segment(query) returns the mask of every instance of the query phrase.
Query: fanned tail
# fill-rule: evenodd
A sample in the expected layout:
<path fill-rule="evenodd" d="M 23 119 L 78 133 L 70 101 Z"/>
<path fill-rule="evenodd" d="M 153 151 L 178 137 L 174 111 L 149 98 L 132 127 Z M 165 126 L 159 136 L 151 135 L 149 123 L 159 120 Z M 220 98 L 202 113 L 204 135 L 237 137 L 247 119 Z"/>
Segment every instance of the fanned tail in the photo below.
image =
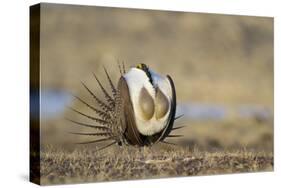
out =
<path fill-rule="evenodd" d="M 178 116 L 173 119 L 175 120 L 179 119 L 184 116 L 184 114 L 182 114 Z"/>
<path fill-rule="evenodd" d="M 123 76 L 123 71 L 120 64 L 119 60 L 117 60 L 117 62 L 119 70 L 121 76 Z"/>
<path fill-rule="evenodd" d="M 125 65 L 123 60 L 122 62 L 122 66 L 123 74 L 127 73 L 126 72 L 126 70 Z"/>
<path fill-rule="evenodd" d="M 117 93 L 117 91 L 108 73 L 105 67 L 103 67 L 106 75 L 111 88 L 112 93 L 115 100 Z"/>
<path fill-rule="evenodd" d="M 106 99 L 109 104 L 110 110 L 111 111 L 113 110 L 115 106 L 115 102 L 114 101 L 105 89 L 95 74 L 93 72 L 93 75 L 95 78 L 103 93 Z"/>
<path fill-rule="evenodd" d="M 107 113 L 103 111 L 99 110 L 96 108 L 90 105 L 79 97 L 74 95 L 72 96 L 74 97 L 78 100 L 84 104 L 89 108 L 91 109 L 98 115 L 103 119 L 105 120 L 110 118 L 110 115 Z"/>
<path fill-rule="evenodd" d="M 81 82 L 83 86 L 88 92 L 92 97 L 99 107 L 97 108 L 91 105 L 80 97 L 73 95 L 75 99 L 76 99 L 93 111 L 94 111 L 97 116 L 96 118 L 91 115 L 86 114 L 73 108 L 69 107 L 72 111 L 78 113 L 78 114 L 98 123 L 99 125 L 94 125 L 68 119 L 67 120 L 77 125 L 92 128 L 97 131 L 89 132 L 69 132 L 70 134 L 84 136 L 88 136 L 103 137 L 103 138 L 90 141 L 86 141 L 77 143 L 75 143 L 80 145 L 85 144 L 103 143 L 112 140 L 114 141 L 102 147 L 99 148 L 94 152 L 102 150 L 120 142 L 122 135 L 118 131 L 118 127 L 116 124 L 116 101 L 118 101 L 118 91 L 107 71 L 107 70 L 104 66 L 104 71 L 111 90 L 111 92 L 106 91 L 105 87 L 93 72 L 93 75 L 99 86 L 105 98 L 104 102 L 96 95 L 82 82 Z M 123 62 L 122 67 L 119 65 L 120 72 L 121 74 L 125 73 L 125 66 Z"/>
<path fill-rule="evenodd" d="M 177 144 L 169 142 L 163 140 L 159 142 L 170 145 L 177 146 Z"/>
<path fill-rule="evenodd" d="M 173 138 L 174 137 L 182 137 L 184 135 L 168 135 L 167 137 Z"/>
<path fill-rule="evenodd" d="M 73 108 L 69 107 L 71 110 L 85 117 L 87 117 L 87 118 L 92 120 L 102 125 L 108 125 L 108 122 L 104 120 L 97 118 L 91 116 L 83 113 Z"/>
<path fill-rule="evenodd" d="M 92 128 L 99 130 L 111 132 L 111 131 L 108 127 L 95 125 L 89 124 L 84 123 L 76 121 L 66 118 L 65 119 L 77 125 L 85 127 Z"/>
<path fill-rule="evenodd" d="M 96 96 L 83 82 L 81 82 L 84 87 L 92 96 L 95 100 L 100 106 L 104 111 L 105 109 L 105 112 L 107 112 L 111 111 L 111 108 Z"/>
<path fill-rule="evenodd" d="M 113 142 L 109 144 L 99 148 L 94 151 L 95 152 L 103 150 L 111 146 L 116 143 L 118 142 L 116 141 Z"/>
<path fill-rule="evenodd" d="M 97 133 L 82 133 L 78 132 L 80 133 L 76 132 L 69 132 L 69 134 L 79 135 L 92 136 L 110 136 L 111 134 L 107 132 Z"/>
<path fill-rule="evenodd" d="M 178 126 L 180 127 L 176 127 L 172 128 L 172 131 L 180 129 L 186 127 L 184 126 Z"/>

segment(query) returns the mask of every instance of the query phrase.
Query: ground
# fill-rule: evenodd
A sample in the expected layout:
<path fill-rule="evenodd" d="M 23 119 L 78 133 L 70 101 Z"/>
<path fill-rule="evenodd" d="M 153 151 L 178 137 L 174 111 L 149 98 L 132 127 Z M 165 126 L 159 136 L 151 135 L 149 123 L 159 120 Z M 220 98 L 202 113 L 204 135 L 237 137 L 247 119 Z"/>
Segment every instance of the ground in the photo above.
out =
<path fill-rule="evenodd" d="M 41 184 L 52 184 L 75 183 L 137 179 L 157 178 L 181 176 L 210 175 L 219 174 L 249 172 L 272 171 L 274 166 L 273 157 L 273 124 L 272 120 L 262 120 L 250 119 L 240 120 L 235 118 L 221 121 L 194 122 L 183 119 L 175 123 L 175 126 L 182 125 L 186 125 L 185 128 L 176 130 L 173 134 L 182 134 L 184 137 L 176 138 L 167 138 L 167 141 L 172 142 L 177 144 L 177 146 L 164 144 L 160 143 L 152 146 L 143 148 L 114 146 L 99 152 L 94 152 L 99 145 L 92 144 L 86 145 L 75 145 L 71 143 L 75 142 L 86 141 L 98 139 L 90 136 L 85 136 L 70 135 L 66 133 L 73 130 L 79 132 L 88 132 L 93 130 L 68 123 L 62 130 L 56 129 L 47 131 L 41 137 Z"/>
<path fill-rule="evenodd" d="M 82 148 L 77 148 L 71 151 L 65 149 L 58 151 L 53 147 L 47 146 L 41 153 L 41 184 L 48 184 L 77 183 L 86 182 L 109 181 L 135 179 L 160 178 L 167 177 L 223 174 L 228 173 L 256 172 L 261 171 L 273 171 L 273 154 L 266 152 L 256 152 L 247 150 L 225 151 L 200 151 L 196 149 L 191 150 L 187 147 L 175 146 L 161 146 L 160 147 L 144 148 L 125 147 L 121 148 L 117 146 L 114 148 L 94 153 L 94 147 L 87 146 Z"/>

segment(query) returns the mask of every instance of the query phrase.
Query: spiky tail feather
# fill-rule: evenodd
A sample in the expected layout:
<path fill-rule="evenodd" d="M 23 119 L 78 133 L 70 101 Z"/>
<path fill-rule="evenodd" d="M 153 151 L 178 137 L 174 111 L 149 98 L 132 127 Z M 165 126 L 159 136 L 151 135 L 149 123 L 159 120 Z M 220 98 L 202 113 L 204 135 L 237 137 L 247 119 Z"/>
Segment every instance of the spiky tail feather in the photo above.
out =
<path fill-rule="evenodd" d="M 101 125 L 94 125 L 80 122 L 69 119 L 67 120 L 77 125 L 95 129 L 96 130 L 100 130 L 104 132 L 87 132 L 83 133 L 77 132 L 68 132 L 71 134 L 85 136 L 97 136 L 106 137 L 101 139 L 97 140 L 82 142 L 76 144 L 89 144 L 101 142 L 105 142 L 111 140 L 115 141 L 98 149 L 95 151 L 99 151 L 108 147 L 112 146 L 113 144 L 122 142 L 123 133 L 118 126 L 117 119 L 117 113 L 115 106 L 116 106 L 115 102 L 119 100 L 117 98 L 118 92 L 111 79 L 105 67 L 104 66 L 104 71 L 106 75 L 109 85 L 111 89 L 111 93 L 108 93 L 96 75 L 93 72 L 93 75 L 97 82 L 106 100 L 104 102 L 99 98 L 82 82 L 81 82 L 83 86 L 94 99 L 99 106 L 102 110 L 101 110 L 91 105 L 79 97 L 74 95 L 72 96 L 82 103 L 90 109 L 94 111 L 97 116 L 97 118 L 79 111 L 75 109 L 70 107 L 71 110 L 77 113 L 82 116 L 92 120 L 96 122 Z M 119 66 L 121 73 L 125 73 L 125 66 L 123 62 L 123 67 Z M 109 95 L 112 94 L 113 98 Z"/>

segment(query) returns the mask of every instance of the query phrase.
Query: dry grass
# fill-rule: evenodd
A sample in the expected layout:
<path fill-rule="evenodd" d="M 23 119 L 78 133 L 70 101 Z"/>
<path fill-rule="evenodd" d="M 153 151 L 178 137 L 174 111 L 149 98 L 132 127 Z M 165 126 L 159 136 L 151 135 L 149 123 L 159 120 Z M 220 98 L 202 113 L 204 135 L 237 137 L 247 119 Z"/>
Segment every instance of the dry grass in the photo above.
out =
<path fill-rule="evenodd" d="M 116 146 L 116 148 L 94 153 L 94 147 L 87 147 L 77 148 L 73 151 L 69 151 L 48 146 L 41 152 L 41 184 L 48 184 L 75 183 L 87 182 L 104 181 L 152 178 L 158 178 L 180 176 L 211 175 L 216 174 L 269 171 L 273 171 L 273 157 L 272 153 L 256 152 L 244 150 L 230 151 L 223 151 L 209 152 L 196 150 L 190 151 L 188 147 L 172 146 L 166 146 L 163 145 L 150 148 L 136 148 L 132 147 L 120 148 Z"/>
<path fill-rule="evenodd" d="M 74 129 L 81 132 L 87 132 L 91 130 L 78 127 L 67 122 L 65 126 L 62 130 L 57 129 L 56 123 L 51 131 L 52 124 L 46 127 L 49 131 L 45 130 L 42 136 L 41 159 L 41 184 L 48 184 L 77 183 L 87 182 L 108 181 L 134 179 L 157 178 L 181 176 L 207 175 L 231 173 L 269 171 L 273 171 L 273 122 L 270 120 L 261 122 L 254 119 L 249 119 L 243 120 L 234 118 L 221 121 L 194 122 L 183 120 L 179 121 L 178 124 L 187 124 L 186 128 L 177 131 L 175 134 L 182 134 L 185 136 L 179 139 L 171 137 L 169 141 L 179 144 L 179 146 L 171 146 L 163 144 L 156 145 L 150 148 L 120 147 L 116 146 L 100 152 L 94 153 L 96 145 L 79 146 L 68 144 L 74 142 L 90 140 L 95 138 L 64 134 L 66 132 Z"/>

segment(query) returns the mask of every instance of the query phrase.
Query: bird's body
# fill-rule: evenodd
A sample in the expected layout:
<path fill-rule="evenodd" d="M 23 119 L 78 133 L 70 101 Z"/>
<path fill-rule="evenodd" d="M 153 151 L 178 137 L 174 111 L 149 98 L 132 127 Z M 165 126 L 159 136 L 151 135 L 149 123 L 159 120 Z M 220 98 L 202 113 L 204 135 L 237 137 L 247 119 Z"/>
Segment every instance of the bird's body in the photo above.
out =
<path fill-rule="evenodd" d="M 76 98 L 85 104 L 94 111 L 100 118 L 96 118 L 85 114 L 73 109 L 76 112 L 100 124 L 100 126 L 92 126 L 92 128 L 104 131 L 99 134 L 97 133 L 93 133 L 94 136 L 105 136 L 106 138 L 101 139 L 88 142 L 79 143 L 79 144 L 100 142 L 112 140 L 114 141 L 100 149 L 108 147 L 116 143 L 120 145 L 132 145 L 139 146 L 152 145 L 158 142 L 168 143 L 163 140 L 172 132 L 175 118 L 176 108 L 176 94 L 174 84 L 170 76 L 163 76 L 151 70 L 144 64 L 140 64 L 136 67 L 132 67 L 128 72 L 125 72 L 125 68 L 120 68 L 121 75 L 116 88 L 105 68 L 104 69 L 111 88 L 111 94 L 108 93 L 95 75 L 94 75 L 105 96 L 106 102 L 101 101 L 84 83 L 83 85 L 93 97 L 99 106 L 99 109 L 90 105 L 77 96 Z M 75 124 L 85 125 L 84 123 L 78 122 L 72 120 Z M 74 134 L 85 135 L 84 133 L 72 133 Z"/>
<path fill-rule="evenodd" d="M 163 114 L 166 116 L 157 119 L 155 111 L 159 107 L 156 107 L 156 93 L 161 87 L 161 90 L 167 98 L 168 101 L 172 100 L 172 93 L 170 84 L 168 78 L 162 76 L 158 74 L 154 73 L 152 75 L 153 85 L 149 80 L 145 73 L 140 69 L 136 68 L 132 68 L 122 77 L 125 79 L 129 89 L 130 98 L 132 102 L 135 115 L 135 119 L 137 128 L 140 133 L 147 136 L 153 135 L 160 132 L 164 128 L 166 124 L 169 113 Z M 145 96 L 142 91 L 143 89 L 146 93 L 152 100 L 152 104 L 150 105 L 148 104 L 149 109 L 144 109 L 145 107 L 142 108 L 142 104 L 146 102 L 145 100 Z M 145 110 L 148 111 L 152 111 L 152 117 L 148 118 L 143 118 L 143 114 Z M 164 111 L 168 112 L 170 109 L 170 102 L 169 102 L 165 106 L 168 108 Z"/>

